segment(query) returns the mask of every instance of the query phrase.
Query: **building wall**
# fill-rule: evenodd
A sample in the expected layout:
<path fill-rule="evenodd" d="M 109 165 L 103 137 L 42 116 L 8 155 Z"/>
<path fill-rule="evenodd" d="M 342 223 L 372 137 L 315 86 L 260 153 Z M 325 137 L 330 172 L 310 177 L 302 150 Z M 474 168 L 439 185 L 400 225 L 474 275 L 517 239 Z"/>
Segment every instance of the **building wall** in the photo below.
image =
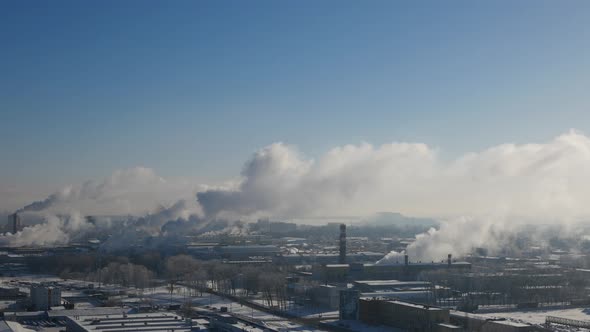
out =
<path fill-rule="evenodd" d="M 316 280 L 328 282 L 343 282 L 349 279 L 356 280 L 400 280 L 404 281 L 417 280 L 420 275 L 425 272 L 441 270 L 448 270 L 458 272 L 468 272 L 472 266 L 468 263 L 457 263 L 449 264 L 443 263 L 421 264 L 410 264 L 406 265 L 402 264 L 387 265 L 354 263 L 352 264 L 339 264 L 316 266 L 313 271 L 313 276 Z"/>
<path fill-rule="evenodd" d="M 61 303 L 61 289 L 54 287 L 48 287 L 41 285 L 32 285 L 30 289 L 30 296 L 31 304 L 35 310 L 47 310 L 54 306 L 59 306 Z"/>
<path fill-rule="evenodd" d="M 50 307 L 59 306 L 61 305 L 61 289 L 59 288 L 53 287 L 49 287 L 48 289 L 48 293 L 49 303 Z"/>
<path fill-rule="evenodd" d="M 13 234 L 14 234 L 22 230 L 21 220 L 19 215 L 16 212 L 8 216 L 8 221 L 6 226 L 6 230 Z"/>
<path fill-rule="evenodd" d="M 449 323 L 449 310 L 440 308 L 411 304 L 399 301 L 371 300 L 360 299 L 359 302 L 359 316 L 360 320 L 368 324 L 385 325 L 405 329 L 412 331 L 436 331 L 438 323 Z"/>
<path fill-rule="evenodd" d="M 356 290 L 347 290 L 349 289 L 340 291 L 340 295 L 339 316 L 340 320 L 359 320 L 359 301 L 360 293 Z"/>
<path fill-rule="evenodd" d="M 336 310 L 339 308 L 340 300 L 339 292 L 343 288 L 332 286 L 320 286 L 312 290 L 312 294 L 314 302 L 320 306 Z"/>

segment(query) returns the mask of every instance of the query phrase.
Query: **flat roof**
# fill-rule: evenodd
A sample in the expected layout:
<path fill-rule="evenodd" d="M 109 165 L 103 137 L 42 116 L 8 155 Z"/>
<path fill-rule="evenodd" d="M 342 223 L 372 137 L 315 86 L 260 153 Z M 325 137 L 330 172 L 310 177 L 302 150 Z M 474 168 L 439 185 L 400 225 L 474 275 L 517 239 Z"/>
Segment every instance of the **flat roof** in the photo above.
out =
<path fill-rule="evenodd" d="M 499 324 L 512 326 L 517 327 L 527 327 L 532 325 L 524 323 L 523 323 L 507 320 L 493 320 L 494 323 L 498 323 Z"/>
<path fill-rule="evenodd" d="M 445 309 L 437 307 L 426 305 L 408 302 L 397 300 L 377 300 L 380 301 L 390 303 L 402 306 L 410 307 L 418 309 L 433 311 L 441 311 L 445 310 Z M 372 300 L 367 299 L 367 300 L 372 301 Z"/>
<path fill-rule="evenodd" d="M 442 327 L 444 327 L 452 329 L 457 329 L 461 330 L 462 328 L 462 327 L 455 325 L 444 323 L 439 323 L 438 325 Z"/>
<path fill-rule="evenodd" d="M 395 300 L 389 300 L 386 302 L 392 303 L 403 306 L 410 307 L 432 311 L 440 311 L 444 310 L 444 309 L 437 307 L 430 306 L 426 305 L 418 304 L 407 302 Z"/>
<path fill-rule="evenodd" d="M 447 266 L 449 262 L 443 261 L 445 262 L 414 262 L 410 261 L 408 265 L 409 266 Z M 402 262 L 392 263 L 383 264 L 369 263 L 363 265 L 367 266 L 401 266 L 405 265 L 405 262 L 401 261 Z M 451 266 L 471 266 L 471 263 L 464 261 L 460 261 L 458 262 L 453 262 L 452 261 Z"/>
<path fill-rule="evenodd" d="M 199 321 L 185 320 L 176 314 L 165 312 L 158 312 L 156 313 L 122 315 L 104 315 L 86 316 L 82 318 L 69 316 L 70 319 L 76 323 L 79 327 L 83 328 L 87 331 L 107 331 L 112 332 L 135 331 L 148 331 L 152 332 L 167 331 L 173 330 L 177 332 L 191 331 L 194 327 L 200 327 L 205 328 L 200 319 Z"/>
<path fill-rule="evenodd" d="M 363 284 L 371 286 L 385 286 L 396 285 L 394 286 L 401 285 L 399 286 L 408 285 L 413 285 L 417 284 L 424 285 L 429 285 L 432 283 L 425 281 L 409 281 L 389 280 L 357 280 L 359 281 L 354 281 L 354 283 L 361 284 Z"/>
<path fill-rule="evenodd" d="M 75 309 L 67 310 L 69 309 L 59 310 L 51 310 L 47 311 L 48 317 L 83 316 L 91 316 L 114 315 L 121 315 L 130 311 L 130 308 L 112 307 L 91 307 L 93 308 L 79 309 Z"/>

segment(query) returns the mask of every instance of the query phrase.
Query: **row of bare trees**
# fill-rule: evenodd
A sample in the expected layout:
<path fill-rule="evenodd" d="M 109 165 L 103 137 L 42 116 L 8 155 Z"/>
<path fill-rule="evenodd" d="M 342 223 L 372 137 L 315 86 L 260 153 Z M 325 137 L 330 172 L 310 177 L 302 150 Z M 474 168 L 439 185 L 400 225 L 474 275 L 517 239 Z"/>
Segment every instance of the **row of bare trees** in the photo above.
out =
<path fill-rule="evenodd" d="M 144 289 L 150 286 L 155 276 L 153 272 L 142 265 L 128 263 L 110 262 L 108 265 L 90 273 L 87 277 L 87 280 L 89 280 L 107 284 L 117 284 L 126 287 L 130 287 L 132 286 L 140 289 Z"/>
<path fill-rule="evenodd" d="M 187 286 L 190 296 L 202 296 L 205 291 L 209 290 L 240 297 L 256 298 L 263 301 L 269 307 L 281 307 L 286 306 L 286 273 L 281 268 L 274 265 L 241 265 L 229 264 L 219 261 L 204 261 L 198 260 L 188 255 L 179 255 L 166 257 L 152 256 L 139 261 L 135 259 L 131 260 L 124 257 L 110 257 L 102 266 L 91 268 L 91 265 L 96 264 L 96 260 L 89 260 L 75 272 L 65 268 L 61 273 L 62 277 L 81 279 L 106 284 L 114 284 L 126 287 L 134 287 L 142 290 L 162 283 L 165 279 L 169 286 L 169 291 L 173 292 L 178 289 L 177 285 Z"/>
<path fill-rule="evenodd" d="M 182 282 L 201 293 L 206 289 L 210 289 L 235 296 L 248 297 L 259 295 L 269 307 L 277 306 L 282 307 L 286 305 L 286 274 L 275 266 L 255 266 L 249 265 L 243 266 L 228 264 L 217 261 L 199 261 L 188 255 L 176 255 L 168 258 L 165 263 L 167 276 L 171 283 Z"/>

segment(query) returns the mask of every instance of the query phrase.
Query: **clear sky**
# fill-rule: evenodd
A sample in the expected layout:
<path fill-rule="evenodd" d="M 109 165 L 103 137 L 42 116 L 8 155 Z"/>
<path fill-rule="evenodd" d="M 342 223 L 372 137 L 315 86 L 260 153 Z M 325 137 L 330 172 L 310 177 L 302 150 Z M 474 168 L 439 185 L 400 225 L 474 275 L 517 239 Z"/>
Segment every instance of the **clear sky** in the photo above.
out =
<path fill-rule="evenodd" d="M 333 146 L 366 141 L 375 144 L 397 141 L 423 142 L 440 149 L 442 156 L 452 156 L 506 142 L 546 141 L 572 128 L 590 133 L 590 1 L 133 1 L 0 1 L 0 184 L 17 186 L 58 185 L 106 176 L 114 170 L 138 165 L 151 167 L 164 176 L 188 176 L 206 180 L 236 177 L 244 161 L 258 148 L 280 140 L 297 146 L 308 156 L 320 155 Z"/>

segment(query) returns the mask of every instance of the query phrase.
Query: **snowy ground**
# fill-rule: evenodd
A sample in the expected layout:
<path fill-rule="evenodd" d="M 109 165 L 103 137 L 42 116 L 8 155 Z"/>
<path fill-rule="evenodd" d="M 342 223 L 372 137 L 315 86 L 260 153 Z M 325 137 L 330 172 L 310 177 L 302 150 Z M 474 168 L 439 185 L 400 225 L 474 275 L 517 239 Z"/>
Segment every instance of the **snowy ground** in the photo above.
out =
<path fill-rule="evenodd" d="M 327 319 L 332 318 L 338 318 L 339 312 L 331 309 L 315 306 L 307 306 L 297 304 L 292 301 L 288 301 L 286 312 L 290 314 L 298 317 L 307 318 L 325 318 Z M 259 299 L 248 299 L 251 301 L 263 305 L 267 305 L 266 301 Z"/>
<path fill-rule="evenodd" d="M 555 307 L 545 307 L 545 308 L 522 310 L 514 310 L 498 312 L 486 312 L 484 313 L 480 312 L 476 313 L 481 316 L 492 318 L 494 317 L 499 318 L 505 318 L 514 321 L 535 324 L 544 324 L 545 322 L 546 316 L 552 316 L 577 320 L 588 321 L 590 322 L 590 308 L 577 308 Z M 585 329 L 576 329 L 576 331 L 588 331 Z"/>
<path fill-rule="evenodd" d="M 169 293 L 166 287 L 160 287 L 152 291 L 146 291 L 143 296 L 147 299 L 151 300 L 154 304 L 162 305 L 173 304 L 181 304 L 189 302 L 194 306 L 215 308 L 218 310 L 222 307 L 226 307 L 229 312 L 237 314 L 262 321 L 269 327 L 282 331 L 321 331 L 312 327 L 306 326 L 291 322 L 287 319 L 254 309 L 242 305 L 216 295 L 205 293 L 201 296 L 191 295 L 191 291 L 184 287 L 180 287 L 172 294 Z"/>
<path fill-rule="evenodd" d="M 136 303 L 149 303 L 163 307 L 169 304 L 181 304 L 190 303 L 198 308 L 214 308 L 218 310 L 222 307 L 227 307 L 227 311 L 233 313 L 265 322 L 268 327 L 283 331 L 322 331 L 312 327 L 306 326 L 292 322 L 284 318 L 253 309 L 222 297 L 206 293 L 201 296 L 195 291 L 182 286 L 176 286 L 173 294 L 171 294 L 166 286 L 146 289 L 135 297 L 120 296 L 120 298 L 123 302 L 131 304 Z M 64 289 L 68 286 L 73 287 L 86 287 L 90 282 L 71 280 L 63 280 L 54 276 L 24 275 L 10 278 L 6 277 L 0 277 L 0 285 L 18 287 L 24 292 L 29 292 L 27 283 L 50 282 L 58 282 L 63 288 L 63 296 L 73 295 L 78 295 L 80 292 L 74 289 L 70 290 Z M 301 308 L 293 308 L 304 316 L 308 315 L 316 315 L 323 310 L 313 310 L 307 311 Z M 94 306 L 91 303 L 77 303 L 76 306 L 86 308 Z M 102 285 L 103 289 L 113 288 L 118 290 L 122 287 L 111 285 Z"/>

